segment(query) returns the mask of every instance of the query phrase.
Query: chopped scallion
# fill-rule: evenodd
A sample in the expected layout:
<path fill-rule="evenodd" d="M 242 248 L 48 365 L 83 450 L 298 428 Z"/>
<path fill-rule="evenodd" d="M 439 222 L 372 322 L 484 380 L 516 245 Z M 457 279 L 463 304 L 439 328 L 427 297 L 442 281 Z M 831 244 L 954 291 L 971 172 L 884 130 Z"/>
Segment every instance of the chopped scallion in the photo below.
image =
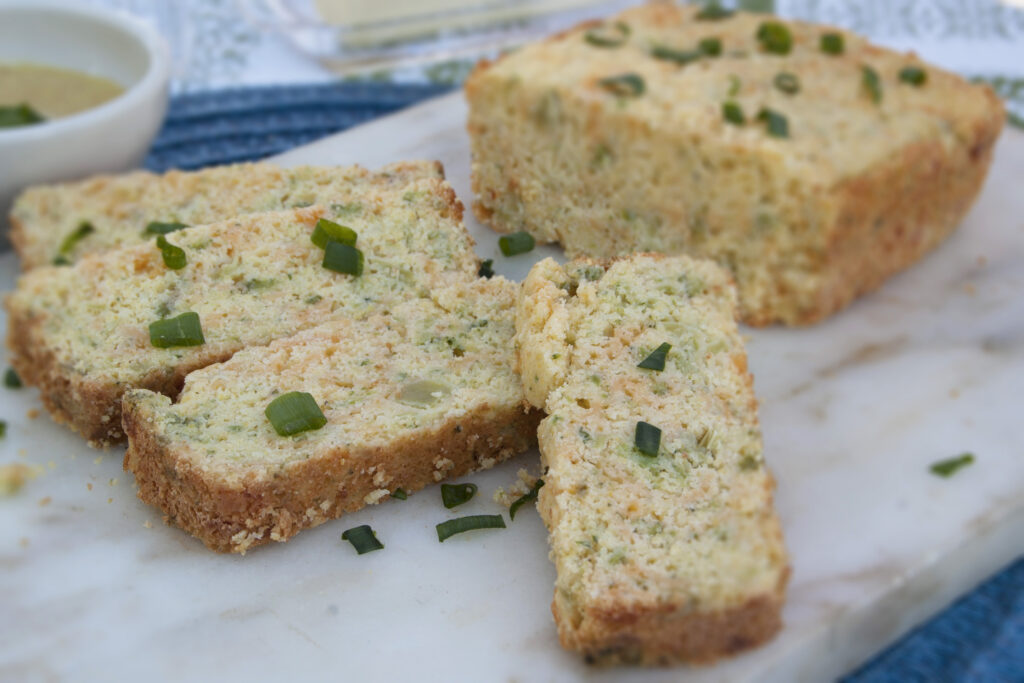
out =
<path fill-rule="evenodd" d="M 762 49 L 766 52 L 775 54 L 786 55 L 791 51 L 792 45 L 792 36 L 790 30 L 785 24 L 775 21 L 766 21 L 761 24 L 757 30 L 756 37 L 761 44 Z"/>
<path fill-rule="evenodd" d="M 364 267 L 364 256 L 360 250 L 348 244 L 329 239 L 326 246 L 322 266 L 335 272 L 357 276 L 362 274 Z"/>
<path fill-rule="evenodd" d="M 745 116 L 741 107 L 736 101 L 728 101 L 723 103 L 722 108 L 722 112 L 724 120 L 735 125 L 742 126 L 745 122 Z"/>
<path fill-rule="evenodd" d="M 661 429 L 643 421 L 639 421 L 636 426 L 635 433 L 635 447 L 641 453 L 647 456 L 654 457 L 658 455 L 661 437 Z"/>
<path fill-rule="evenodd" d="M 795 74 L 787 72 L 780 72 L 774 77 L 773 82 L 774 86 L 783 93 L 790 95 L 798 93 L 800 89 L 800 83 L 798 78 Z"/>
<path fill-rule="evenodd" d="M 587 43 L 596 47 L 609 48 L 618 47 L 624 44 L 630 34 L 630 27 L 623 22 L 615 22 L 611 28 L 605 27 L 598 28 L 587 31 L 584 35 L 584 39 Z"/>
<path fill-rule="evenodd" d="M 352 246 L 356 245 L 358 234 L 350 228 L 326 219 L 320 218 L 317 223 L 311 236 L 311 241 L 317 246 L 322 249 L 326 249 L 328 242 L 332 240 Z"/>
<path fill-rule="evenodd" d="M 169 318 L 153 322 L 149 326 L 149 331 L 151 343 L 155 348 L 166 348 L 203 345 L 205 341 L 198 314 L 194 312 L 185 312 L 173 318 Z"/>
<path fill-rule="evenodd" d="M 21 379 L 13 368 L 8 368 L 5 373 L 3 381 L 5 387 L 11 389 L 17 389 L 23 386 Z"/>
<path fill-rule="evenodd" d="M 94 227 L 89 221 L 84 221 L 79 224 L 77 228 L 65 237 L 60 246 L 58 251 L 58 255 L 54 262 L 55 265 L 66 265 L 70 262 L 68 258 L 80 241 L 95 231 Z"/>
<path fill-rule="evenodd" d="M 699 60 L 704 56 L 702 52 L 695 50 L 680 50 L 661 45 L 655 45 L 651 50 L 651 56 L 657 59 L 673 62 L 680 65 L 684 65 Z"/>
<path fill-rule="evenodd" d="M 758 120 L 766 123 L 767 132 L 771 137 L 785 138 L 789 138 L 788 122 L 787 118 L 783 115 L 771 109 L 764 108 L 759 111 L 757 118 Z"/>
<path fill-rule="evenodd" d="M 156 235 L 164 235 L 190 227 L 188 225 L 178 222 L 163 222 L 153 221 L 148 223 L 143 232 L 143 236 Z"/>
<path fill-rule="evenodd" d="M 601 79 L 598 82 L 599 86 L 611 93 L 619 97 L 640 97 L 645 91 L 645 83 L 643 79 L 640 75 L 633 73 L 626 73 Z"/>
<path fill-rule="evenodd" d="M 8 426 L 6 420 L 0 420 L 0 438 L 4 438 L 6 436 L 7 426 Z"/>
<path fill-rule="evenodd" d="M 532 251 L 535 246 L 535 240 L 532 235 L 523 231 L 499 237 L 499 248 L 504 256 L 509 257 L 525 253 Z"/>
<path fill-rule="evenodd" d="M 700 40 L 698 44 L 698 49 L 702 54 L 707 56 L 716 57 L 720 55 L 722 51 L 722 47 L 720 39 L 715 37 L 709 37 Z"/>
<path fill-rule="evenodd" d="M 327 424 L 327 420 L 313 396 L 306 392 L 292 391 L 279 396 L 270 402 L 265 409 L 265 414 L 279 436 L 289 436 L 307 431 L 320 429 Z"/>
<path fill-rule="evenodd" d="M 451 536 L 471 530 L 495 528 L 507 528 L 501 515 L 471 515 L 450 520 L 437 524 L 436 528 L 439 542 L 443 542 Z"/>
<path fill-rule="evenodd" d="M 350 542 L 359 555 L 378 550 L 383 549 L 384 545 L 377 539 L 375 533 L 369 525 L 361 525 L 347 530 L 342 534 L 341 538 Z"/>
<path fill-rule="evenodd" d="M 725 19 L 731 17 L 735 11 L 722 7 L 718 1 L 713 1 L 706 4 L 696 15 L 696 20 L 715 21 Z"/>
<path fill-rule="evenodd" d="M 541 479 L 537 479 L 531 489 L 512 503 L 509 509 L 510 515 L 510 519 L 514 521 L 516 513 L 521 506 L 528 502 L 534 501 L 537 499 L 540 488 L 544 486 L 544 481 Z"/>
<path fill-rule="evenodd" d="M 463 484 L 442 484 L 441 489 L 442 501 L 445 508 L 451 509 L 467 502 L 473 498 L 478 489 L 477 485 L 469 483 Z"/>
<path fill-rule="evenodd" d="M 820 48 L 822 52 L 832 55 L 841 55 L 844 51 L 844 39 L 842 34 L 836 33 L 825 33 L 820 38 Z"/>
<path fill-rule="evenodd" d="M 667 354 L 671 348 L 671 344 L 665 342 L 660 345 L 654 350 L 643 360 L 638 364 L 638 368 L 660 371 L 664 371 Z"/>
<path fill-rule="evenodd" d="M 25 102 L 14 106 L 0 106 L 0 128 L 18 127 L 45 122 L 45 118 Z"/>
<path fill-rule="evenodd" d="M 407 500 L 408 496 L 406 492 L 405 492 L 403 488 L 397 488 L 391 493 L 391 497 L 395 499 L 402 500 Z"/>
<path fill-rule="evenodd" d="M 901 69 L 898 75 L 900 81 L 919 87 L 925 84 L 927 79 L 927 73 L 925 70 L 915 66 L 908 66 Z"/>
<path fill-rule="evenodd" d="M 882 99 L 882 87 L 881 80 L 877 72 L 871 67 L 863 64 L 861 68 L 862 74 L 862 85 L 869 95 L 872 101 L 876 104 L 880 103 Z"/>
<path fill-rule="evenodd" d="M 957 456 L 939 461 L 931 465 L 929 469 L 932 473 L 945 478 L 950 477 L 959 470 L 973 463 L 975 458 L 972 453 L 966 452 Z"/>
<path fill-rule="evenodd" d="M 495 275 L 493 268 L 493 259 L 486 259 L 481 262 L 478 272 L 478 277 L 490 278 Z"/>
<path fill-rule="evenodd" d="M 168 242 L 164 235 L 159 235 L 156 240 L 157 247 L 160 249 L 164 263 L 169 269 L 176 270 L 183 268 L 187 265 L 187 259 L 185 251 L 181 248 Z"/>

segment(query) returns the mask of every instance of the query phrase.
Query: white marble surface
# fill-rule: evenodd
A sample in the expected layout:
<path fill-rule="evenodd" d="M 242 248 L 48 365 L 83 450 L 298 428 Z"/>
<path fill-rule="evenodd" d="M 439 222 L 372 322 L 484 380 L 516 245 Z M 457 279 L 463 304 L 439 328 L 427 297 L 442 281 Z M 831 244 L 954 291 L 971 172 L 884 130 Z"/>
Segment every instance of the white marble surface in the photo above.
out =
<path fill-rule="evenodd" d="M 273 681 L 308 679 L 562 681 L 582 678 L 717 681 L 827 679 L 848 670 L 1024 552 L 1024 436 L 1021 386 L 1024 375 L 1024 135 L 1009 129 L 999 144 L 992 174 L 980 200 L 960 230 L 933 255 L 833 319 L 815 328 L 750 330 L 749 350 L 762 410 L 767 458 L 779 481 L 777 500 L 792 557 L 793 573 L 783 632 L 769 646 L 713 667 L 677 670 L 592 672 L 558 647 L 549 609 L 553 579 L 542 526 L 534 510 L 525 510 L 507 530 L 468 534 L 438 545 L 433 525 L 456 514 L 441 507 L 437 488 L 360 512 L 244 557 L 214 555 L 135 499 L 131 476 L 121 471 L 121 450 L 94 452 L 45 416 L 27 417 L 39 404 L 34 390 L 0 391 L 0 414 L 10 425 L 0 445 L 0 463 L 38 464 L 45 472 L 13 497 L 0 500 L 0 680 L 145 680 L 188 679 Z M 462 200 L 470 201 L 463 105 L 457 94 L 284 155 L 284 162 L 381 164 L 399 158 L 441 158 Z M 482 492 L 458 514 L 499 512 L 490 493 L 513 480 L 516 468 L 536 466 L 536 454 L 527 454 L 490 472 L 469 477 Z M 520 277 L 546 250 L 508 260 L 497 255 L 496 237 L 466 215 L 483 257 L 495 257 L 498 272 Z M 387 548 L 360 557 L 339 537 L 344 528 L 370 522 Z M 928 473 L 929 463 L 965 450 L 976 452 L 978 462 L 947 481 Z M 9 255 L 0 260 L 0 287 L 11 288 L 16 267 Z"/>

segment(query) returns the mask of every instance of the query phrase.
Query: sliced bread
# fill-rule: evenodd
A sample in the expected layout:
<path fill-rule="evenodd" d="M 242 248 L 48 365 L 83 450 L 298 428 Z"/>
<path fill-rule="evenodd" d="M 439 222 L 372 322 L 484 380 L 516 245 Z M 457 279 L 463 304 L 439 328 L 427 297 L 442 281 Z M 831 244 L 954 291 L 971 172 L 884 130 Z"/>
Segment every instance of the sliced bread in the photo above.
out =
<path fill-rule="evenodd" d="M 139 388 L 124 396 L 124 425 L 129 441 L 124 467 L 135 474 L 139 498 L 162 509 L 169 519 L 216 551 L 240 552 L 271 541 L 285 541 L 300 530 L 392 496 L 399 488 L 408 493 L 443 479 L 490 466 L 535 444 L 539 412 L 528 410 L 513 365 L 515 285 L 499 277 L 435 288 L 429 297 L 412 299 L 360 320 L 338 319 L 261 347 L 246 348 L 227 361 L 189 374 L 178 400 Z M 280 436 L 264 412 L 274 398 L 295 391 L 309 393 L 325 418 L 323 426 L 291 436 Z"/>
<path fill-rule="evenodd" d="M 244 214 L 334 204 L 355 211 L 366 193 L 404 186 L 417 179 L 444 178 L 440 163 L 425 162 L 398 162 L 373 173 L 357 166 L 337 167 L 300 167 L 284 169 L 268 163 L 249 163 L 214 167 L 192 172 L 171 171 L 161 175 L 142 171 L 112 176 L 101 176 L 81 181 L 28 188 L 17 198 L 10 213 L 11 238 L 25 270 L 58 262 L 72 263 L 85 255 L 153 240 L 153 235 L 145 229 L 151 222 L 199 225 L 223 221 Z"/>
<path fill-rule="evenodd" d="M 538 433 L 545 474 L 537 506 L 547 526 L 557 576 L 553 610 L 562 644 L 596 663 L 667 664 L 682 661 L 706 662 L 764 642 L 778 630 L 789 566 L 773 505 L 773 479 L 764 465 L 755 394 L 735 320 L 736 295 L 728 274 L 711 262 L 653 255 L 639 255 L 610 263 L 578 259 L 562 267 L 549 258 L 537 264 L 526 279 L 516 307 L 518 365 L 529 401 L 547 412 Z"/>

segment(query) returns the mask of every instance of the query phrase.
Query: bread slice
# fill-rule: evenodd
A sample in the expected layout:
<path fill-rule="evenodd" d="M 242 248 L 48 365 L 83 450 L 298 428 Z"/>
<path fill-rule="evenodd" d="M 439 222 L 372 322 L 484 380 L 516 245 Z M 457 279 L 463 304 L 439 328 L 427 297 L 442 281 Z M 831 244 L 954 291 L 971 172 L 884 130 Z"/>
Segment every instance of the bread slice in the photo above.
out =
<path fill-rule="evenodd" d="M 586 24 L 478 67 L 467 82 L 475 212 L 500 232 L 526 230 L 540 241 L 560 241 L 570 256 L 613 257 L 645 250 L 710 258 L 732 271 L 738 284 L 743 320 L 752 325 L 813 323 L 842 308 L 939 244 L 960 222 L 983 182 L 1004 117 L 1003 105 L 988 86 L 971 84 L 914 56 L 880 48 L 851 33 L 828 27 L 740 12 L 719 20 L 698 20 L 699 7 L 653 2 L 597 23 Z M 781 22 L 793 43 L 787 55 L 767 51 L 757 36 L 769 22 Z M 789 137 L 774 137 L 758 114 L 765 108 L 785 118 Z M 827 33 L 841 36 L 845 50 L 837 56 L 823 51 L 820 42 Z M 733 103 L 745 121 L 738 125 L 725 118 L 724 105 Z M 921 69 L 925 82 L 914 85 L 915 73 L 900 74 L 905 68 Z"/>
<path fill-rule="evenodd" d="M 190 226 L 214 223 L 245 214 L 331 204 L 358 206 L 363 193 L 404 186 L 419 179 L 444 177 L 439 162 L 398 162 L 371 173 L 362 167 L 300 167 L 284 169 L 268 163 L 250 163 L 213 167 L 193 172 L 173 171 L 160 175 L 142 171 L 120 175 L 95 177 L 82 181 L 28 188 L 17 198 L 11 210 L 11 239 L 25 269 L 52 264 L 59 257 L 71 263 L 85 255 L 151 241 L 154 237 L 143 233 L 149 222 L 179 222 Z M 84 222 L 93 227 L 91 232 L 62 252 L 61 246 Z"/>
<path fill-rule="evenodd" d="M 169 519 L 216 551 L 241 552 L 271 541 L 284 541 L 305 528 L 390 497 L 399 487 L 408 493 L 438 481 L 492 465 L 535 444 L 539 412 L 527 410 L 513 365 L 512 344 L 516 285 L 497 277 L 459 283 L 432 290 L 431 297 L 412 299 L 361 320 L 338 319 L 261 347 L 249 347 L 229 360 L 190 374 L 177 401 L 149 390 L 131 390 L 124 397 L 124 424 L 129 441 L 124 467 L 135 474 L 140 499 L 163 510 Z M 274 396 L 293 391 L 308 392 L 315 398 L 328 422 L 323 428 L 288 437 L 278 436 L 263 412 Z"/>
<path fill-rule="evenodd" d="M 641 255 L 610 263 L 576 259 L 563 267 L 548 259 L 537 264 L 526 279 L 517 305 L 516 348 L 528 401 L 548 412 L 538 431 L 545 474 L 537 505 L 547 526 L 557 577 L 553 609 L 562 645 L 597 663 L 667 664 L 682 661 L 707 662 L 765 642 L 779 629 L 788 568 L 779 522 L 772 506 L 773 479 L 765 467 L 752 380 L 735 321 L 736 294 L 727 274 L 711 262 L 655 255 Z M 661 429 L 656 455 L 645 455 L 635 444 L 640 421 Z M 637 367 L 664 342 L 671 345 L 662 371 Z"/>
<path fill-rule="evenodd" d="M 429 177 L 395 189 L 368 189 L 360 194 L 358 211 L 347 205 L 319 206 L 274 213 L 252 214 L 221 223 L 194 227 L 167 235 L 170 242 L 184 250 L 188 264 L 180 270 L 169 269 L 154 243 L 87 256 L 71 267 L 39 267 L 23 275 L 6 303 L 9 315 L 8 344 L 12 351 L 11 363 L 26 383 L 40 387 L 44 404 L 58 421 L 65 422 L 96 445 L 121 441 L 120 399 L 126 389 L 140 387 L 174 396 L 188 372 L 225 359 L 246 346 L 264 344 L 336 317 L 358 320 L 409 298 L 424 298 L 450 274 L 476 276 L 477 262 L 470 238 L 461 222 L 462 208 L 447 182 Z M 358 232 L 357 248 L 364 253 L 364 272 L 358 277 L 322 268 L 324 250 L 311 242 L 311 234 L 321 216 L 345 224 Z M 156 348 L 150 341 L 149 324 L 187 312 L 198 313 L 205 343 L 196 347 Z"/>

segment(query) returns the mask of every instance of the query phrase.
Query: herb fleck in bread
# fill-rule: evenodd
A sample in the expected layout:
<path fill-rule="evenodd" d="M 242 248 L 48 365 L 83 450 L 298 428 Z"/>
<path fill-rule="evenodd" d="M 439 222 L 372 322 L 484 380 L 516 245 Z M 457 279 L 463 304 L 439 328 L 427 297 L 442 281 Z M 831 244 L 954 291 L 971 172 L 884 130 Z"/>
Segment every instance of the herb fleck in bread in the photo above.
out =
<path fill-rule="evenodd" d="M 247 348 L 227 361 L 190 374 L 177 401 L 147 390 L 129 390 L 124 399 L 124 426 L 130 440 L 124 467 L 135 474 L 141 499 L 162 509 L 170 520 L 218 551 L 241 552 L 272 540 L 283 541 L 306 528 L 389 497 L 398 487 L 409 493 L 440 480 L 490 466 L 535 444 L 539 413 L 527 410 L 513 365 L 515 285 L 498 277 L 438 287 L 429 298 L 413 299 L 359 321 L 336 320 L 261 347 Z M 263 413 L 272 398 L 290 391 L 304 391 L 314 396 L 328 422 L 323 428 L 288 437 L 279 436 Z"/>
<path fill-rule="evenodd" d="M 190 228 L 166 235 L 169 241 L 184 250 L 188 264 L 180 270 L 169 270 L 153 243 L 86 256 L 72 267 L 39 267 L 23 275 L 7 302 L 11 363 L 26 383 L 40 387 L 44 403 L 58 421 L 66 422 L 96 445 L 121 440 L 120 397 L 128 388 L 141 387 L 174 396 L 188 372 L 225 359 L 246 346 L 263 344 L 341 315 L 354 321 L 410 298 L 424 297 L 450 274 L 475 276 L 477 268 L 472 241 L 461 222 L 462 208 L 447 182 L 428 177 L 397 188 L 364 190 L 357 203 L 242 216 L 227 222 Z M 321 216 L 345 224 L 358 232 L 357 248 L 365 254 L 365 271 L 358 277 L 329 270 L 320 265 L 325 252 L 311 242 L 311 232 Z M 206 343 L 192 347 L 155 348 L 150 339 L 148 324 L 188 312 L 197 312 Z"/>
<path fill-rule="evenodd" d="M 882 49 L 849 32 L 800 22 L 782 22 L 793 44 L 787 55 L 766 50 L 758 36 L 759 28 L 774 17 L 739 12 L 717 21 L 695 19 L 699 8 L 656 2 L 626 11 L 604 23 L 590 23 L 479 66 L 466 83 L 476 214 L 499 232 L 525 230 L 541 241 L 560 241 L 570 256 L 612 257 L 645 250 L 708 257 L 731 270 L 738 284 L 742 318 L 751 325 L 811 323 L 839 310 L 939 244 L 957 226 L 982 185 L 1005 116 L 1001 102 L 987 86 L 975 85 L 909 55 Z M 786 119 L 788 138 L 769 135 L 769 123 L 757 116 L 765 108 Z M 821 38 L 828 33 L 840 34 L 845 50 L 837 56 L 821 50 Z M 743 123 L 726 121 L 725 104 L 736 105 Z M 925 82 L 914 84 L 915 71 L 900 75 L 908 67 L 921 70 Z"/>
<path fill-rule="evenodd" d="M 661 664 L 683 661 L 709 661 L 764 642 L 778 630 L 789 567 L 772 501 L 773 480 L 764 465 L 752 380 L 734 319 L 736 296 L 727 274 L 713 263 L 681 257 L 639 255 L 610 263 L 576 259 L 563 267 L 548 259 L 536 264 L 525 281 L 517 304 L 516 339 L 519 367 L 528 401 L 548 412 L 537 433 L 546 473 L 537 504 L 547 527 L 557 576 L 553 610 L 562 644 L 595 662 Z M 639 421 L 661 429 L 656 455 L 645 455 L 635 446 Z M 636 367 L 663 343 L 671 344 L 662 371 Z"/>
<path fill-rule="evenodd" d="M 268 163 L 251 163 L 214 167 L 193 172 L 171 171 L 162 175 L 142 171 L 116 176 L 100 176 L 82 181 L 29 188 L 18 197 L 11 211 L 11 238 L 25 270 L 53 263 L 59 255 L 71 263 L 87 254 L 152 241 L 152 235 L 142 234 L 149 222 L 179 222 L 190 226 L 214 223 L 245 214 L 319 205 L 359 203 L 362 193 L 400 187 L 419 179 L 444 177 L 437 162 L 399 162 L 374 172 L 358 167 L 301 167 L 283 169 Z M 94 229 L 65 253 L 60 253 L 62 242 L 86 221 Z"/>

